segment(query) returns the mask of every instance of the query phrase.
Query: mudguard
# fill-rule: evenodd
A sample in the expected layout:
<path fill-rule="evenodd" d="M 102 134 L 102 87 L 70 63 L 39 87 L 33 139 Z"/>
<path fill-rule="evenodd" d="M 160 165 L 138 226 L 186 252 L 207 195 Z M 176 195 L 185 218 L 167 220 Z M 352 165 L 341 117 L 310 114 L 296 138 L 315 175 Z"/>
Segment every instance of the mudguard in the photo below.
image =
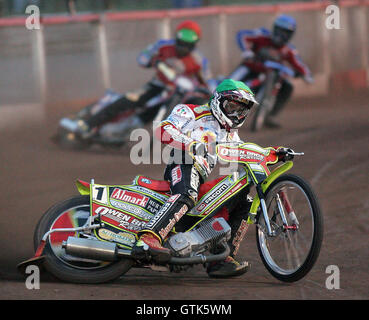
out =
<path fill-rule="evenodd" d="M 75 181 L 78 190 L 81 195 L 89 195 L 90 193 L 90 184 L 84 181 L 78 179 L 78 180 Z"/>
<path fill-rule="evenodd" d="M 271 173 L 261 184 L 262 190 L 264 193 L 271 184 L 274 181 L 280 176 L 292 168 L 293 164 L 293 162 L 291 161 L 287 161 L 282 165 L 278 167 L 274 170 Z M 257 213 L 257 210 L 260 205 L 260 199 L 257 193 L 254 197 L 252 204 L 250 208 L 249 215 L 247 222 L 248 224 L 252 224 L 255 222 L 255 218 Z"/>

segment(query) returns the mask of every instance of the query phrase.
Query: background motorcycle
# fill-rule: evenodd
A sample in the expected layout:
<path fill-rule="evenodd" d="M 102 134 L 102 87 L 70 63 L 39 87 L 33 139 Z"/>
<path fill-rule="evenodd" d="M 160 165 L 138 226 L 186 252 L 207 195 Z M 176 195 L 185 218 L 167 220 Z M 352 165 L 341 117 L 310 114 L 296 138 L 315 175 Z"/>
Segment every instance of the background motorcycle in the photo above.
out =
<path fill-rule="evenodd" d="M 255 97 L 259 104 L 254 106 L 250 116 L 251 120 L 251 124 L 250 127 L 251 131 L 257 131 L 263 128 L 266 119 L 273 109 L 278 94 L 285 79 L 296 77 L 297 75 L 294 70 L 279 62 L 278 52 L 268 48 L 262 48 L 254 58 L 248 58 L 244 61 L 251 61 L 254 63 L 259 64 L 258 69 L 262 70 L 258 72 L 254 71 L 250 71 L 248 67 L 241 65 L 243 69 L 241 72 L 241 76 L 237 75 L 236 78 L 243 82 L 255 93 Z M 216 78 L 208 80 L 208 86 L 213 90 L 226 77 L 220 76 Z M 312 83 L 314 79 L 310 76 L 303 79 L 308 83 Z"/>
<path fill-rule="evenodd" d="M 199 104 L 204 104 L 210 99 L 210 93 L 207 88 L 200 86 L 198 82 L 192 78 L 181 75 L 177 75 L 174 70 L 163 63 L 159 63 L 157 67 L 160 72 L 165 75 L 171 84 L 166 86 L 165 90 L 159 95 L 152 98 L 143 106 L 134 110 L 124 110 L 116 117 L 110 121 L 96 128 L 94 135 L 88 138 L 83 138 L 75 134 L 78 126 L 78 121 L 87 119 L 119 99 L 122 95 L 111 90 L 107 90 L 102 98 L 97 102 L 87 106 L 75 114 L 61 119 L 58 126 L 57 133 L 51 139 L 61 146 L 76 149 L 84 149 L 96 144 L 108 147 L 115 147 L 119 148 L 129 141 L 131 130 L 140 127 L 136 122 L 136 115 L 145 110 L 152 109 L 156 111 L 156 115 L 153 121 L 160 121 L 167 117 L 175 105 L 180 103 Z"/>
<path fill-rule="evenodd" d="M 263 127 L 265 120 L 272 110 L 276 101 L 277 96 L 282 85 L 284 79 L 295 76 L 295 72 L 290 68 L 278 62 L 268 60 L 264 62 L 265 72 L 260 74 L 254 79 L 246 81 L 246 83 L 256 94 L 256 100 L 260 103 L 254 108 L 251 126 L 251 131 L 258 131 Z"/>
<path fill-rule="evenodd" d="M 42 265 L 51 273 L 60 279 L 68 282 L 83 283 L 99 283 L 112 280 L 124 274 L 133 267 L 148 267 L 154 270 L 180 271 L 193 265 L 224 260 L 230 253 L 229 241 L 232 230 L 226 220 L 227 216 L 226 205 L 230 215 L 241 214 L 242 221 L 231 245 L 238 248 L 249 226 L 253 224 L 257 227 L 256 238 L 258 250 L 262 261 L 269 272 L 277 279 L 286 282 L 294 282 L 304 277 L 314 265 L 319 254 L 323 236 L 323 220 L 318 201 L 309 184 L 301 177 L 285 173 L 293 166 L 292 157 L 299 154 L 290 149 L 282 149 L 277 153 L 273 148 L 263 148 L 251 143 L 243 143 L 236 146 L 218 145 L 215 152 L 222 161 L 238 163 L 233 173 L 202 184 L 197 205 L 176 224 L 176 233 L 170 233 L 163 244 L 171 250 L 172 257 L 167 264 L 158 264 L 152 261 L 149 256 L 142 260 L 136 260 L 131 255 L 131 250 L 137 240 L 136 235 L 170 197 L 177 197 L 169 195 L 169 182 L 156 180 L 141 176 L 137 176 L 131 185 L 120 186 L 95 184 L 93 180 L 89 183 L 77 180 L 77 185 L 80 195 L 58 203 L 45 212 L 36 227 L 34 235 L 34 244 L 36 252 L 33 258 L 19 264 L 18 268 L 23 273 L 28 265 Z M 290 159 L 270 172 L 268 166 L 276 163 L 282 154 L 286 159 Z M 256 193 L 251 203 L 248 195 L 251 188 L 256 188 Z"/>

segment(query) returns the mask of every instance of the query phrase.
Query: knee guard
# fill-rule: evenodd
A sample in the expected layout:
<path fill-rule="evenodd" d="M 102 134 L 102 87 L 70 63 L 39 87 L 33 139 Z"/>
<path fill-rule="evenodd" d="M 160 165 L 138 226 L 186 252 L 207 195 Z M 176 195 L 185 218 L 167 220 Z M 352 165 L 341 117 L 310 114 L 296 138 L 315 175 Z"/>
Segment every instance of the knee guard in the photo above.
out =
<path fill-rule="evenodd" d="M 230 213 L 229 220 L 228 222 L 231 227 L 231 237 L 229 241 L 230 246 L 231 250 L 230 256 L 235 257 L 239 249 L 241 243 L 246 233 L 248 227 L 247 220 L 248 215 L 252 202 L 252 200 L 248 197 L 242 199 L 238 205 Z"/>

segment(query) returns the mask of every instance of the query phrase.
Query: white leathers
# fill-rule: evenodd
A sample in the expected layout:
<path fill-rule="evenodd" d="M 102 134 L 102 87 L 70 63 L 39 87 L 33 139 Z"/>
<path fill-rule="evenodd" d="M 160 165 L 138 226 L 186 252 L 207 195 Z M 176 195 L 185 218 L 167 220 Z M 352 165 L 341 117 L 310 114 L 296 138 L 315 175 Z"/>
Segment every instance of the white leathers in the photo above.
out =
<path fill-rule="evenodd" d="M 179 104 L 173 108 L 173 110 L 167 119 L 161 122 L 159 127 L 161 136 L 160 139 L 162 143 L 171 145 L 175 148 L 183 150 L 188 150 L 189 146 L 197 141 L 209 146 L 209 153 L 213 156 L 215 150 L 211 150 L 211 146 L 215 146 L 215 143 L 240 142 L 237 130 L 226 131 L 226 130 L 222 128 L 217 120 L 213 115 L 208 104 L 199 106 L 193 105 Z M 214 157 L 214 164 L 216 163 L 216 157 Z"/>

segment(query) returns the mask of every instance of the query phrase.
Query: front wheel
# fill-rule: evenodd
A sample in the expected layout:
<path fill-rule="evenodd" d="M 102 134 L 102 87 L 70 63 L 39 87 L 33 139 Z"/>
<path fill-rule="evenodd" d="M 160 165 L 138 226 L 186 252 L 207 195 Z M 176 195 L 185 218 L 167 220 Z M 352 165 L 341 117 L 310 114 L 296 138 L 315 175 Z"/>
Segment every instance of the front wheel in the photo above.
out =
<path fill-rule="evenodd" d="M 254 116 L 253 116 L 251 124 L 251 131 L 255 132 L 260 130 L 263 128 L 265 121 L 272 109 L 274 105 L 276 97 L 273 93 L 274 88 L 278 74 L 274 71 L 267 74 L 267 78 L 264 83 L 259 90 L 256 96 L 256 99 L 259 103 L 259 105 L 255 106 Z"/>
<path fill-rule="evenodd" d="M 81 237 L 85 236 L 78 232 L 55 232 L 50 234 L 43 253 L 45 256 L 44 266 L 46 270 L 61 280 L 68 282 L 79 283 L 100 283 L 110 281 L 126 273 L 133 265 L 133 260 L 125 259 L 114 262 L 108 262 L 79 258 L 68 255 L 62 247 L 62 242 L 68 239 L 69 236 Z M 58 228 L 72 228 L 81 227 L 86 223 L 90 213 L 90 196 L 76 196 L 51 207 L 41 218 L 36 227 L 34 235 L 34 246 L 37 247 L 45 233 L 50 230 Z"/>
<path fill-rule="evenodd" d="M 274 181 L 267 190 L 265 194 L 265 200 L 272 231 L 272 235 L 267 235 L 265 221 L 263 215 L 260 215 L 256 237 L 258 250 L 263 263 L 269 272 L 277 279 L 286 282 L 294 282 L 299 280 L 305 276 L 313 267 L 319 255 L 323 237 L 323 218 L 317 198 L 309 184 L 301 178 L 295 175 L 290 174 L 281 176 Z"/>

